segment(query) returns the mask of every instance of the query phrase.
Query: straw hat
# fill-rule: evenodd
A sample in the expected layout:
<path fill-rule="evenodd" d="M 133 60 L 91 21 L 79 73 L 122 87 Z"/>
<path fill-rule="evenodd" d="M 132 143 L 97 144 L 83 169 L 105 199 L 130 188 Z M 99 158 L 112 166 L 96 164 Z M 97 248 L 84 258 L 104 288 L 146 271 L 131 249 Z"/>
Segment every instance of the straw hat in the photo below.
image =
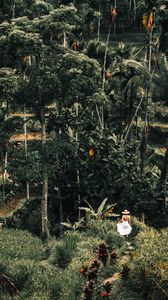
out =
<path fill-rule="evenodd" d="M 129 211 L 125 209 L 122 213 L 122 214 L 127 215 L 131 213 Z"/>

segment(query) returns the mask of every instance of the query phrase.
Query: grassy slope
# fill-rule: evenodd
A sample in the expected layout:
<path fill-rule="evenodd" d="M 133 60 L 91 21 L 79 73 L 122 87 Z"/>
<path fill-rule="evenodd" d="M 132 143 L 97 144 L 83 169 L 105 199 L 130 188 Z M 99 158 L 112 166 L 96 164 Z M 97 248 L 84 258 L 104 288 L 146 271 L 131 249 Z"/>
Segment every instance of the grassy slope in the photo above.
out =
<path fill-rule="evenodd" d="M 151 276 L 160 285 L 163 290 L 167 292 L 165 285 L 167 260 L 166 249 L 166 240 L 168 232 L 166 229 L 161 235 L 153 230 L 141 225 L 135 219 L 133 222 L 133 232 L 130 241 L 135 248 L 134 253 L 134 258 L 131 260 L 129 255 L 127 242 L 116 233 L 116 223 L 99 220 L 91 220 L 84 231 L 79 232 L 69 231 L 60 240 L 51 239 L 47 245 L 43 244 L 41 240 L 25 231 L 13 230 L 3 230 L 0 235 L 0 246 L 1 250 L 0 263 L 0 272 L 6 274 L 13 282 L 20 292 L 20 296 L 13 299 L 30 300 L 80 300 L 84 299 L 84 289 L 87 283 L 88 278 L 81 275 L 79 271 L 84 265 L 90 266 L 93 259 L 97 258 L 96 251 L 98 245 L 102 239 L 106 241 L 109 251 L 114 248 L 118 258 L 111 264 L 109 258 L 105 267 L 101 262 L 99 269 L 97 280 L 93 288 L 92 300 L 97 300 L 102 299 L 99 294 L 105 290 L 101 283 L 107 278 L 117 277 L 112 286 L 110 299 L 123 300 L 143 300 L 145 296 L 145 291 L 150 285 Z M 126 281 L 121 277 L 122 265 L 127 263 L 131 271 Z M 156 298 L 154 295 L 153 299 L 156 300 L 158 296 L 164 299 L 164 292 L 155 285 Z M 4 292 L 0 295 L 0 299 L 4 300 L 12 299 Z M 145 282 L 141 272 L 143 269 L 145 273 Z M 140 229 L 140 233 L 135 239 L 134 236 Z M 159 244 L 155 243 L 158 239 Z M 158 275 L 155 273 L 159 271 Z"/>

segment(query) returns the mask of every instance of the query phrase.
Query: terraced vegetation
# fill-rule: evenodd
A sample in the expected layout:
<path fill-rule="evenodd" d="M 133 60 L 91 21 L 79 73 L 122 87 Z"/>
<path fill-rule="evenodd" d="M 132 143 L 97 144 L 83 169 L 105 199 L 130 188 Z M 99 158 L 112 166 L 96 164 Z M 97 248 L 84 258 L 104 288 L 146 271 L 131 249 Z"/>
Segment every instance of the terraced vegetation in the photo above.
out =
<path fill-rule="evenodd" d="M 168 5 L 166 0 L 149 1 L 111 0 L 46 0 L 9 0 L 0 2 L 0 198 L 0 299 L 47 300 L 149 300 L 168 299 L 167 277 L 168 187 L 167 183 L 168 173 L 168 62 Z M 131 211 L 132 231 L 130 237 L 122 238 L 117 231 L 117 224 L 124 209 Z"/>

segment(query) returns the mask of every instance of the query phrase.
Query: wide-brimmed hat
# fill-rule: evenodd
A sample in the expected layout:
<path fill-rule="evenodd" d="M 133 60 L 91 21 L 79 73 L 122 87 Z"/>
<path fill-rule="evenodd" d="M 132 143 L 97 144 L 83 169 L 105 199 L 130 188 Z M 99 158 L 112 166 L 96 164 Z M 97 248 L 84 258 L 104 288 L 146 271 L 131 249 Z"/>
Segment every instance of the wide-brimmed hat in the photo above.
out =
<path fill-rule="evenodd" d="M 122 213 L 122 214 L 127 215 L 131 213 L 129 211 L 125 209 Z"/>

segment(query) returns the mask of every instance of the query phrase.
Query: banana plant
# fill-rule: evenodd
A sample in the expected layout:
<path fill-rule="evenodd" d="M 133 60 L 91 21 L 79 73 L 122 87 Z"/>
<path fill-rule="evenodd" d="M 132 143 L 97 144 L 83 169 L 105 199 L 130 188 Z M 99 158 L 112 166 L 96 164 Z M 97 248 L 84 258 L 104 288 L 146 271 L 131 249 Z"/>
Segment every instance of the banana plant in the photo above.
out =
<path fill-rule="evenodd" d="M 82 218 L 78 221 L 73 223 L 71 222 L 67 219 L 67 222 L 61 222 L 61 225 L 65 226 L 67 229 L 75 231 L 81 229 L 83 226 L 84 218 Z"/>
<path fill-rule="evenodd" d="M 86 213 L 86 219 L 87 217 L 96 218 L 101 218 L 104 213 L 110 208 L 114 207 L 116 204 L 111 205 L 107 205 L 107 207 L 105 208 L 108 198 L 105 198 L 101 203 L 97 210 L 93 210 L 95 209 L 85 200 L 85 201 L 88 205 L 90 207 L 79 207 L 79 209 L 85 211 Z"/>

